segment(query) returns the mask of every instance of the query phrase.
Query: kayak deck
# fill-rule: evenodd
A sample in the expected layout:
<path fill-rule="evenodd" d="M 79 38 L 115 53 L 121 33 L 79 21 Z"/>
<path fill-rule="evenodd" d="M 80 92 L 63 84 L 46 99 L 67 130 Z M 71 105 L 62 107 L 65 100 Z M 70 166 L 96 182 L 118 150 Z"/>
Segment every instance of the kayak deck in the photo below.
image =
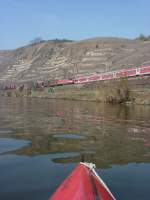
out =
<path fill-rule="evenodd" d="M 51 200 L 115 200 L 114 196 L 112 194 L 106 185 L 102 180 L 97 174 L 94 168 L 95 168 L 95 165 L 91 163 L 82 163 L 81 161 L 73 171 L 63 182 L 58 188 L 54 194 L 48 199 Z"/>

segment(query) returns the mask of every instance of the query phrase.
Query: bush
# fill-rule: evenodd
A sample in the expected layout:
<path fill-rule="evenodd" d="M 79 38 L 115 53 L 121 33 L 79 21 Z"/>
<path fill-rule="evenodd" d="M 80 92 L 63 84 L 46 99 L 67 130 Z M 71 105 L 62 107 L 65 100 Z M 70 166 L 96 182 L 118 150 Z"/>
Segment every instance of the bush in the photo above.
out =
<path fill-rule="evenodd" d="M 122 79 L 120 80 L 116 80 L 101 84 L 97 89 L 95 94 L 96 100 L 101 101 L 99 102 L 112 103 L 123 103 L 130 100 L 130 94 L 128 84 L 128 80 L 126 79 Z"/>
<path fill-rule="evenodd" d="M 149 41 L 150 39 L 150 35 L 148 36 L 143 35 L 145 34 L 140 34 L 140 35 L 137 39 L 141 40 L 142 41 Z"/>

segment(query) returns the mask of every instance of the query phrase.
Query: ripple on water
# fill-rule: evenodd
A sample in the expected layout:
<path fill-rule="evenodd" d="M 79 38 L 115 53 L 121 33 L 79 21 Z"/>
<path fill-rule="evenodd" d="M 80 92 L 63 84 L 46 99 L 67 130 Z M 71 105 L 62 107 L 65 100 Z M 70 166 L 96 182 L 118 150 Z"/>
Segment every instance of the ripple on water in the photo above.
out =
<path fill-rule="evenodd" d="M 10 138 L 0 138 L 0 154 L 5 153 L 9 151 L 11 151 L 19 149 L 29 144 L 29 141 L 23 140 L 14 139 Z"/>
<path fill-rule="evenodd" d="M 54 138 L 58 138 L 71 139 L 86 139 L 86 136 L 79 134 L 81 135 L 77 134 L 54 134 L 53 136 Z"/>
<path fill-rule="evenodd" d="M 2 133 L 8 134 L 13 133 L 13 130 L 9 128 L 0 128 L 0 134 L 4 134 Z"/>

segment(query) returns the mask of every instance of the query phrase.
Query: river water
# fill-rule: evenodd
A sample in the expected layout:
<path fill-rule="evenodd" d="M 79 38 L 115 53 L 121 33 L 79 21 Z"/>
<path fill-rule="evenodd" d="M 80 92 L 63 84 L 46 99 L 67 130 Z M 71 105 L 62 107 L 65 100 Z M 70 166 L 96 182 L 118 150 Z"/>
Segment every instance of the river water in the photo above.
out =
<path fill-rule="evenodd" d="M 77 163 L 84 159 L 88 162 L 92 162 L 96 164 L 98 173 L 106 183 L 114 195 L 119 200 L 148 200 L 150 195 L 150 106 L 118 105 L 105 105 L 91 102 L 69 101 L 44 99 L 16 98 L 1 98 L 0 101 L 0 200 L 27 200 L 47 200 L 50 196 L 69 173 L 73 170 Z"/>

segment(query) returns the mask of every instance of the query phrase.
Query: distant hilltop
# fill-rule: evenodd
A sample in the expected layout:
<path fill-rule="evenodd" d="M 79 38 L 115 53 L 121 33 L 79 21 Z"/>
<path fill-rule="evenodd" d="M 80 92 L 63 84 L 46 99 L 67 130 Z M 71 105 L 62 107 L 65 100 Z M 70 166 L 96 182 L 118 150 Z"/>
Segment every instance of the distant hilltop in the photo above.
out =
<path fill-rule="evenodd" d="M 115 70 L 126 68 L 139 66 L 144 65 L 150 65 L 150 40 L 146 39 L 136 39 L 134 40 L 118 38 L 94 38 L 80 41 L 62 40 L 57 39 L 53 40 L 32 41 L 32 43 L 26 46 L 16 49 L 17 50 L 0 51 L 0 82 L 6 82 L 23 83 L 39 81 L 48 80 L 67 78 L 73 78 L 77 76 L 87 75 L 94 73 L 98 73 Z"/>

